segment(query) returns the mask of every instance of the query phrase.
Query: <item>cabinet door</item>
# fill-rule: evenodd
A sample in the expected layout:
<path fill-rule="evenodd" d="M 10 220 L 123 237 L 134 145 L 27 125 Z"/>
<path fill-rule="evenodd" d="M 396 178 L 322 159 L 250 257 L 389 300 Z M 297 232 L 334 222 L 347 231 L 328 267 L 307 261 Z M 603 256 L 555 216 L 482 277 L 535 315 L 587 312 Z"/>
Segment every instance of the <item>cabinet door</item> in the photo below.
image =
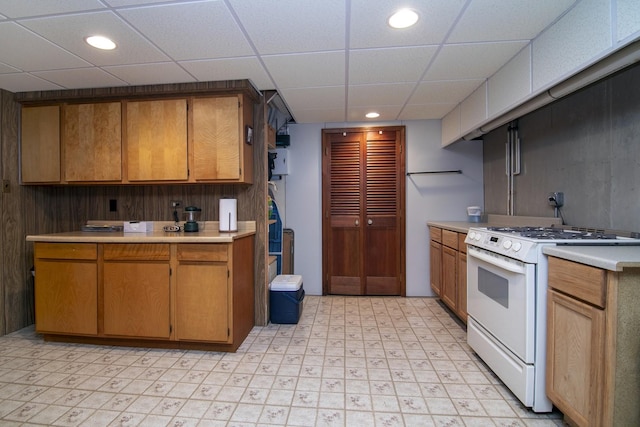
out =
<path fill-rule="evenodd" d="M 229 308 L 229 296 L 228 271 L 226 263 L 182 263 L 178 266 L 177 277 L 176 308 L 176 335 L 179 340 L 188 340 L 226 342 L 230 339 Z"/>
<path fill-rule="evenodd" d="M 35 315 L 36 331 L 42 333 L 54 333 L 92 335 L 97 335 L 97 265 L 96 261 L 36 259 L 35 266 Z"/>
<path fill-rule="evenodd" d="M 119 101 L 109 103 L 83 104 L 65 105 L 63 117 L 64 177 L 65 181 L 120 181 L 122 176 L 121 171 L 121 160 L 122 156 L 121 147 L 121 105 Z"/>
<path fill-rule="evenodd" d="M 231 181 L 240 179 L 242 171 L 242 149 L 244 144 L 240 105 L 240 101 L 237 96 L 226 96 L 228 97 L 198 98 L 193 99 L 193 171 L 195 180 L 222 180 Z"/>
<path fill-rule="evenodd" d="M 452 310 L 456 311 L 457 291 L 456 293 L 457 283 L 457 266 L 458 260 L 457 258 L 458 252 L 455 250 L 446 246 L 442 246 L 442 293 L 441 298 Z"/>
<path fill-rule="evenodd" d="M 548 396 L 559 409 L 579 426 L 601 425 L 602 391 L 605 317 L 605 311 L 551 290 L 548 294 L 546 391 Z"/>
<path fill-rule="evenodd" d="M 129 181 L 143 181 L 184 180 L 188 179 L 187 154 L 187 103 L 185 98 L 174 100 L 161 100 L 130 102 L 126 103 L 126 138 L 127 152 L 126 161 Z"/>
<path fill-rule="evenodd" d="M 60 158 L 60 106 L 23 107 L 21 111 L 21 175 L 23 183 L 37 183 L 60 182 L 61 178 Z"/>
<path fill-rule="evenodd" d="M 155 338 L 170 338 L 170 279 L 169 262 L 149 262 L 105 261 L 103 269 L 104 285 L 104 334 L 109 335 Z"/>
<path fill-rule="evenodd" d="M 458 271 L 457 294 L 457 313 L 463 322 L 467 323 L 467 254 L 459 251 L 458 258 Z"/>
<path fill-rule="evenodd" d="M 442 292 L 442 245 L 439 243 L 431 240 L 430 247 L 430 279 L 431 287 L 437 296 L 441 296 Z"/>

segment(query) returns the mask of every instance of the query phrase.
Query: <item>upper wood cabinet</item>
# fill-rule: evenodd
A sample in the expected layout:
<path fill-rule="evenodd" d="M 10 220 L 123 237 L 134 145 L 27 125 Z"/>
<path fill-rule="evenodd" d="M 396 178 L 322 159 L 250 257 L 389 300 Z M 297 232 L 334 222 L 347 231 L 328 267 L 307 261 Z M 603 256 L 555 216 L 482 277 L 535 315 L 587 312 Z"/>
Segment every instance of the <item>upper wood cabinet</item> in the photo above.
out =
<path fill-rule="evenodd" d="M 217 181 L 251 183 L 253 179 L 253 159 L 251 143 L 252 133 L 253 112 L 250 105 L 245 106 L 243 95 L 193 98 L 191 110 L 193 143 L 192 170 L 192 180 L 199 182 L 206 181 Z"/>
<path fill-rule="evenodd" d="M 63 107 L 63 123 L 62 142 L 64 157 L 64 180 L 70 182 L 93 181 L 118 181 L 122 180 L 121 155 L 121 121 L 121 102 L 110 102 L 108 103 L 69 104 Z"/>
<path fill-rule="evenodd" d="M 55 183 L 61 180 L 60 155 L 60 106 L 55 104 L 50 106 L 22 107 L 21 130 L 21 171 L 22 183 Z"/>
<path fill-rule="evenodd" d="M 187 95 L 179 97 L 146 99 L 123 99 L 105 102 L 59 101 L 55 105 L 39 106 L 24 105 L 22 109 L 21 168 L 23 184 L 99 184 L 178 183 L 253 183 L 253 98 L 243 93 L 232 92 L 213 96 Z"/>
<path fill-rule="evenodd" d="M 187 99 L 171 99 L 167 100 L 135 101 L 126 103 L 126 153 L 127 177 L 129 181 L 164 181 L 168 180 L 183 181 L 188 179 L 187 151 Z"/>

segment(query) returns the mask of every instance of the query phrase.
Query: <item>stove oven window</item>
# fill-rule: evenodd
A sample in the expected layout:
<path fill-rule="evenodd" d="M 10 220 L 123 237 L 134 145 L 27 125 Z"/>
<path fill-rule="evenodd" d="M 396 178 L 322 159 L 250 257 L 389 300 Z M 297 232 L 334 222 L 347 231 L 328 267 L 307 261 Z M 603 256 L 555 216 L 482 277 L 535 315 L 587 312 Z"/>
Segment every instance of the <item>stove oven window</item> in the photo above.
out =
<path fill-rule="evenodd" d="M 507 309 L 509 308 L 509 291 L 508 280 L 479 266 L 478 271 L 478 290 L 482 293 Z"/>

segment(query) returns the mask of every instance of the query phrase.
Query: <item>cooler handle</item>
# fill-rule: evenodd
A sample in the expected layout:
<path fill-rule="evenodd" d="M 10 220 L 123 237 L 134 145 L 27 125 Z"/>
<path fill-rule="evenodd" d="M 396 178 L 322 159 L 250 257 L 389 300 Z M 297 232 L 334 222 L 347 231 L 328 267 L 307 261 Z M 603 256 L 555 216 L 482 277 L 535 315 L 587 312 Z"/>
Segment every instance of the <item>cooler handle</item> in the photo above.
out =
<path fill-rule="evenodd" d="M 301 297 L 299 300 L 295 298 L 289 293 L 285 293 L 283 296 L 298 304 L 303 301 L 305 296 L 305 292 L 303 288 L 302 292 Z"/>

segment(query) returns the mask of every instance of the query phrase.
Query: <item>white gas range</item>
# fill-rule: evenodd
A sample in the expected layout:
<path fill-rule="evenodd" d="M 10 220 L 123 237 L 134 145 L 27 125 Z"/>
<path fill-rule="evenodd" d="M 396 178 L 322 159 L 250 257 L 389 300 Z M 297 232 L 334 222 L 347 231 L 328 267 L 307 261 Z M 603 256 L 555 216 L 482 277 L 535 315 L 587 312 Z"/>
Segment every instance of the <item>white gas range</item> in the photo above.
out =
<path fill-rule="evenodd" d="M 470 228 L 465 241 L 467 245 L 467 267 L 468 343 L 473 349 L 525 406 L 532 408 L 536 412 L 548 412 L 552 410 L 552 404 L 545 392 L 546 340 L 546 303 L 548 264 L 547 258 L 542 252 L 543 247 L 551 245 L 640 245 L 640 240 L 636 234 L 621 236 L 614 233 L 545 227 L 488 227 L 484 228 Z"/>

